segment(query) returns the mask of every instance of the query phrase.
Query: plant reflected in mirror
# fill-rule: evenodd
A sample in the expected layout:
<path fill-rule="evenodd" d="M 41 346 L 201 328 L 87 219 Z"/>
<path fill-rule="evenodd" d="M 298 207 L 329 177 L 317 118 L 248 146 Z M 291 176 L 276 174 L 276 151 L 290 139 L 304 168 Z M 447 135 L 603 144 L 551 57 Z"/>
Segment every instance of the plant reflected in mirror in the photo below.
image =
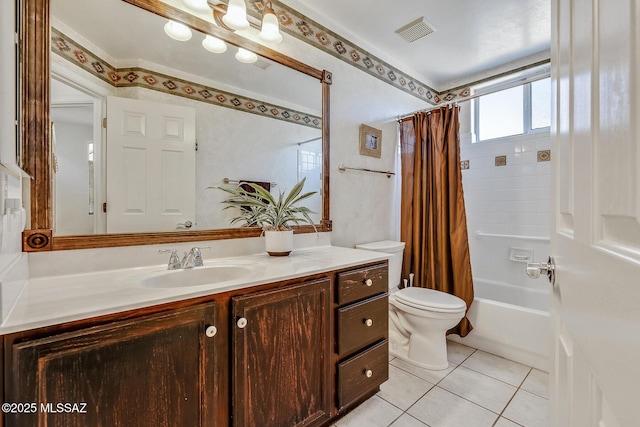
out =
<path fill-rule="evenodd" d="M 314 213 L 308 207 L 297 205 L 302 201 L 314 195 L 316 191 L 302 193 L 306 178 L 304 178 L 295 185 L 288 194 L 281 190 L 277 198 L 262 186 L 256 183 L 241 183 L 237 186 L 217 187 L 208 187 L 225 191 L 229 196 L 221 202 L 227 206 L 223 209 L 237 209 L 239 214 L 231 219 L 232 224 L 244 221 L 245 226 L 260 226 L 265 231 L 284 231 L 290 229 L 289 223 L 302 224 L 311 224 L 317 232 L 316 228 L 310 214 Z"/>

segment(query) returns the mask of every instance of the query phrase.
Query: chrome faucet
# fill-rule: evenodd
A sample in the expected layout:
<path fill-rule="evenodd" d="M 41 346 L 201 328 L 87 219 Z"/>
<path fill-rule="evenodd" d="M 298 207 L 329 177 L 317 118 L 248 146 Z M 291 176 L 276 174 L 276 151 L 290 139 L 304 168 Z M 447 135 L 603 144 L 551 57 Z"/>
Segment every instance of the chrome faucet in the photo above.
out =
<path fill-rule="evenodd" d="M 193 247 L 189 252 L 185 252 L 181 261 L 179 258 L 176 249 L 162 249 L 157 252 L 160 253 L 171 253 L 169 262 L 167 266 L 168 270 L 185 269 L 203 266 L 203 261 L 201 253 L 201 249 L 208 249 L 211 247 Z"/>
<path fill-rule="evenodd" d="M 193 247 L 189 252 L 185 252 L 184 256 L 181 262 L 181 267 L 183 269 L 196 267 L 203 266 L 203 261 L 201 253 L 201 249 L 208 249 L 211 247 Z"/>
<path fill-rule="evenodd" d="M 159 252 L 157 253 L 171 253 L 169 261 L 167 267 L 168 270 L 172 270 L 181 269 L 181 262 L 178 256 L 177 251 L 176 249 L 162 249 L 157 251 Z"/>

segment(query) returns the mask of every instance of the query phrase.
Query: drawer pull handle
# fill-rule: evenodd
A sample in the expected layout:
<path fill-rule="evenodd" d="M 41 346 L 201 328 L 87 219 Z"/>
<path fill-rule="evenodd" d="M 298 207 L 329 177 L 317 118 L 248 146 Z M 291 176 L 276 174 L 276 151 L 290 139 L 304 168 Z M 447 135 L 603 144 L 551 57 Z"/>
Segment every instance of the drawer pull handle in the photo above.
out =
<path fill-rule="evenodd" d="M 364 282 L 364 284 L 368 287 L 372 286 L 373 282 L 372 279 L 366 279 Z"/>
<path fill-rule="evenodd" d="M 237 320 L 237 324 L 238 328 L 245 328 L 247 324 L 247 319 L 243 317 L 242 317 Z"/>
<path fill-rule="evenodd" d="M 364 372 L 367 378 L 371 378 L 373 374 L 372 370 L 368 369 L 366 370 L 364 371 L 366 372 Z"/>
<path fill-rule="evenodd" d="M 214 337 L 217 333 L 217 329 L 215 326 L 211 325 L 212 326 L 208 326 L 205 331 L 206 336 L 210 338 Z"/>
<path fill-rule="evenodd" d="M 374 324 L 373 323 L 372 319 L 365 319 L 364 322 L 365 325 L 369 327 L 370 327 Z"/>

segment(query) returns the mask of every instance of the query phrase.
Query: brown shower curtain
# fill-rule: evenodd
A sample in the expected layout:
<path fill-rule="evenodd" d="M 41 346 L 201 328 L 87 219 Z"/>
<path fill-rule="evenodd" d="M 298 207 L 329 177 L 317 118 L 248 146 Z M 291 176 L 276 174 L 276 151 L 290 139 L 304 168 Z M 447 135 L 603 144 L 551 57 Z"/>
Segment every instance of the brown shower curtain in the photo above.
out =
<path fill-rule="evenodd" d="M 401 240 L 405 242 L 402 277 L 407 277 L 412 271 L 415 275 L 414 285 L 450 293 L 463 299 L 469 308 L 474 298 L 460 162 L 459 125 L 459 107 L 445 106 L 428 112 L 420 112 L 400 122 L 402 183 L 401 220 Z M 466 316 L 457 326 L 448 331 L 464 337 L 473 329 Z"/>

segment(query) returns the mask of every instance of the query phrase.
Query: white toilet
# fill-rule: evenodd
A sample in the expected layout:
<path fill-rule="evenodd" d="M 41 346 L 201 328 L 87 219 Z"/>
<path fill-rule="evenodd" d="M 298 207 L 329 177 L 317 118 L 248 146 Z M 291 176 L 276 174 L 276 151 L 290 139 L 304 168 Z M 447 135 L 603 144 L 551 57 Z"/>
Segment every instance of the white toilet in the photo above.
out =
<path fill-rule="evenodd" d="M 395 356 L 417 366 L 433 370 L 443 370 L 448 368 L 446 340 L 446 331 L 457 325 L 464 316 L 466 309 L 466 304 L 462 299 L 447 293 L 429 289 L 416 287 L 410 287 L 398 290 L 400 279 L 404 246 L 404 242 L 386 241 L 381 241 L 366 244 L 356 245 L 356 249 L 362 249 L 393 254 L 389 261 L 389 327 L 390 353 Z"/>

